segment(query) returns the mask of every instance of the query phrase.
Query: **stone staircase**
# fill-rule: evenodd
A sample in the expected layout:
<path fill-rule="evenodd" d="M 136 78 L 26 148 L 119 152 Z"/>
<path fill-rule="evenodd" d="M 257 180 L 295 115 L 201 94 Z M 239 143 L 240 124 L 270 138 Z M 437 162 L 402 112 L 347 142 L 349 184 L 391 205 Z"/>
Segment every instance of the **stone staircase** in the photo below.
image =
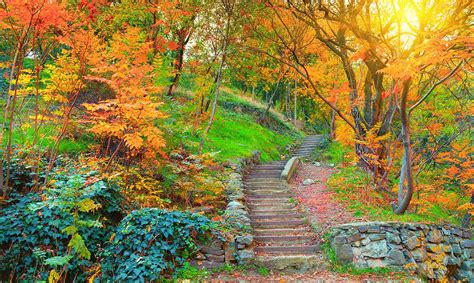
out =
<path fill-rule="evenodd" d="M 318 256 L 319 247 L 303 213 L 299 211 L 286 182 L 281 179 L 281 174 L 286 165 L 287 161 L 275 161 L 255 166 L 251 172 L 245 176 L 244 181 L 247 206 L 249 210 L 254 237 L 256 244 L 255 250 L 257 263 L 261 264 L 272 270 L 287 272 L 305 272 L 318 266 Z M 322 140 L 322 136 L 309 136 L 304 139 L 302 144 L 297 150 L 294 156 L 308 157 Z"/>

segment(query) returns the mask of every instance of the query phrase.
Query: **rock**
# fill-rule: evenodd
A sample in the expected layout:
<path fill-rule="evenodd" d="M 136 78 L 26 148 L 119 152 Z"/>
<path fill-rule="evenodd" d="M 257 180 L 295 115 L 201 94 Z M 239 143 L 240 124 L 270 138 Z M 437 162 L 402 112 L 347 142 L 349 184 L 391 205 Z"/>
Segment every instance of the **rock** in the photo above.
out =
<path fill-rule="evenodd" d="M 403 265 L 406 263 L 404 255 L 402 251 L 396 250 L 392 250 L 387 253 L 388 262 L 391 266 L 392 265 L 402 266 Z"/>
<path fill-rule="evenodd" d="M 363 233 L 368 231 L 368 227 L 366 226 L 361 226 L 359 227 L 358 228 L 359 232 Z"/>
<path fill-rule="evenodd" d="M 380 259 L 374 259 L 370 258 L 366 260 L 367 263 L 369 268 L 377 268 L 384 267 L 387 265 Z"/>
<path fill-rule="evenodd" d="M 303 181 L 303 185 L 307 186 L 308 185 L 314 184 L 314 180 L 310 179 L 306 179 Z"/>
<path fill-rule="evenodd" d="M 460 266 L 461 264 L 461 260 L 459 258 L 452 256 L 448 256 L 447 259 L 447 265 L 453 265 Z"/>
<path fill-rule="evenodd" d="M 465 248 L 474 248 L 474 241 L 472 240 L 464 240 L 461 244 L 462 247 Z"/>
<path fill-rule="evenodd" d="M 366 238 L 362 240 L 361 242 L 362 246 L 363 244 L 364 246 L 369 244 L 370 243 L 370 239 L 368 238 Z"/>
<path fill-rule="evenodd" d="M 462 251 L 460 245 L 458 244 L 453 244 L 449 246 L 451 247 L 450 248 L 449 252 L 453 253 L 455 255 L 461 255 Z"/>
<path fill-rule="evenodd" d="M 386 238 L 385 234 L 371 234 L 370 236 L 369 234 L 369 239 L 372 241 L 376 241 L 381 240 Z"/>
<path fill-rule="evenodd" d="M 348 238 L 348 242 L 353 242 L 360 241 L 361 239 L 361 235 L 358 233 L 356 233 L 352 235 Z"/>
<path fill-rule="evenodd" d="M 371 242 L 362 248 L 363 249 L 363 253 L 366 257 L 373 258 L 383 258 L 387 256 L 388 251 L 387 244 L 385 240 L 380 241 L 372 242 Z"/>
<path fill-rule="evenodd" d="M 401 242 L 400 236 L 393 233 L 386 233 L 386 238 L 388 242 L 389 243 L 398 244 L 402 243 Z"/>
<path fill-rule="evenodd" d="M 335 245 L 339 245 L 347 243 L 347 238 L 344 236 L 340 236 L 342 235 L 333 237 L 333 244 Z"/>
<path fill-rule="evenodd" d="M 420 246 L 421 245 L 417 237 L 416 236 L 412 236 L 406 240 L 406 245 L 409 250 L 412 250 Z"/>
<path fill-rule="evenodd" d="M 445 252 L 444 247 L 443 245 L 437 244 L 427 244 L 426 247 L 428 251 L 437 254 L 441 254 L 441 253 Z"/>
<path fill-rule="evenodd" d="M 368 228 L 367 232 L 370 233 L 380 233 L 381 231 L 381 227 L 377 226 L 372 226 Z"/>
<path fill-rule="evenodd" d="M 196 260 L 202 260 L 206 259 L 206 256 L 205 255 L 201 253 L 197 253 L 195 257 Z"/>
<path fill-rule="evenodd" d="M 321 165 L 321 163 L 319 162 L 314 162 L 313 165 L 316 165 L 314 166 L 320 167 Z"/>
<path fill-rule="evenodd" d="M 249 235 L 237 236 L 235 239 L 236 242 L 240 244 L 242 244 L 246 246 L 250 246 L 253 242 L 254 238 L 253 239 L 253 235 L 247 234 Z"/>
<path fill-rule="evenodd" d="M 425 276 L 430 279 L 434 279 L 435 277 L 434 271 L 430 266 L 432 265 L 428 265 L 425 263 L 422 263 L 418 264 L 418 273 L 423 274 L 423 276 Z"/>
<path fill-rule="evenodd" d="M 417 262 L 424 262 L 428 257 L 426 250 L 424 249 L 419 248 L 412 251 L 411 252 L 413 259 Z"/>
<path fill-rule="evenodd" d="M 329 163 L 328 166 L 331 167 L 335 167 L 335 164 L 331 163 Z"/>
<path fill-rule="evenodd" d="M 213 255 L 209 254 L 205 256 L 208 261 L 217 262 L 225 262 L 225 256 L 223 255 Z"/>
<path fill-rule="evenodd" d="M 432 243 L 439 243 L 443 240 L 443 236 L 441 232 L 437 229 L 433 229 L 433 230 L 429 232 L 428 237 L 428 241 Z"/>
<path fill-rule="evenodd" d="M 237 201 L 232 201 L 227 205 L 227 209 L 230 210 L 241 209 L 245 209 L 245 207 L 241 202 Z"/>
<path fill-rule="evenodd" d="M 336 245 L 335 248 L 335 252 L 337 257 L 340 261 L 342 264 L 352 263 L 353 257 L 354 255 L 351 246 L 347 244 L 344 244 L 340 245 Z"/>
<path fill-rule="evenodd" d="M 472 236 L 472 232 L 470 231 L 463 231 L 462 236 L 463 238 L 470 239 Z"/>
<path fill-rule="evenodd" d="M 246 250 L 239 250 L 236 252 L 237 256 L 237 259 L 240 264 L 247 264 L 251 262 L 254 258 L 255 257 L 253 249 L 248 249 Z"/>

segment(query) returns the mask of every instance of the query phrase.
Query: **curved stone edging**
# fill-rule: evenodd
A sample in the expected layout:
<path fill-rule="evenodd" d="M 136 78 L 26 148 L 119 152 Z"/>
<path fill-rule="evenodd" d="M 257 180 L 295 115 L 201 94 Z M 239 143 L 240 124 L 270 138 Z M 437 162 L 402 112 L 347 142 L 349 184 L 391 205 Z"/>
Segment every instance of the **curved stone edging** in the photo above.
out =
<path fill-rule="evenodd" d="M 238 159 L 238 163 L 230 163 L 230 167 L 234 170 L 229 175 L 228 181 L 224 190 L 228 203 L 223 216 L 225 221 L 237 230 L 237 233 L 224 240 L 224 237 L 213 237 L 209 243 L 201 248 L 193 261 L 194 264 L 200 267 L 213 268 L 221 266 L 225 263 L 249 263 L 254 257 L 254 239 L 250 231 L 250 219 L 249 214 L 245 205 L 245 200 L 243 178 L 243 174 L 252 167 L 260 163 L 261 155 L 259 151 L 254 151 L 250 157 Z"/>
<path fill-rule="evenodd" d="M 340 262 L 346 264 L 351 263 L 360 268 L 371 267 L 389 267 L 407 270 L 428 278 L 438 280 L 447 278 L 472 282 L 474 278 L 473 274 L 474 264 L 474 243 L 471 239 L 471 231 L 451 225 L 414 223 L 384 222 L 367 222 L 365 223 L 353 223 L 336 226 L 331 229 L 331 244 Z"/>
<path fill-rule="evenodd" d="M 300 163 L 300 157 L 297 156 L 290 159 L 289 159 L 281 173 L 281 179 L 285 181 L 287 183 L 290 181 L 294 174 L 296 170 Z"/>

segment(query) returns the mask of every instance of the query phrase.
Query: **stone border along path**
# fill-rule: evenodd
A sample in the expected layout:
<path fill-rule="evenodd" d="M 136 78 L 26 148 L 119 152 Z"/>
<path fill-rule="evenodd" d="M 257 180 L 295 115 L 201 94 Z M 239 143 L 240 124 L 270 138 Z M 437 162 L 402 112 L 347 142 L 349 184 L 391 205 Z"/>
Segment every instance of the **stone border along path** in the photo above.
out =
<path fill-rule="evenodd" d="M 249 211 L 255 242 L 256 263 L 264 266 L 272 270 L 286 272 L 306 272 L 318 266 L 320 255 L 318 255 L 319 247 L 316 236 L 312 231 L 304 214 L 297 210 L 297 205 L 286 182 L 282 180 L 281 175 L 287 161 L 281 160 L 255 166 L 244 178 L 244 183 L 246 198 L 246 203 Z M 319 135 L 306 136 L 294 155 L 305 158 L 310 156 L 313 151 L 323 140 L 323 136 Z"/>

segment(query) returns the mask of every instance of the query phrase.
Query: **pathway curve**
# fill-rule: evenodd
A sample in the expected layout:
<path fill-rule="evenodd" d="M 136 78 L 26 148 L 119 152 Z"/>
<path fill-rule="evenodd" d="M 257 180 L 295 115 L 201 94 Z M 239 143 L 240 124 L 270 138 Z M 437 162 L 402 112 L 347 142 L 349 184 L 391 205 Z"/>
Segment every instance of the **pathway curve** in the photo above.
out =
<path fill-rule="evenodd" d="M 286 182 L 280 178 L 287 161 L 274 161 L 265 164 L 257 165 L 244 179 L 247 206 L 249 210 L 256 246 L 255 250 L 257 262 L 272 270 L 288 272 L 304 272 L 314 269 L 318 266 L 320 255 L 317 254 L 319 247 L 316 242 L 316 236 L 311 230 L 303 212 L 297 210 L 297 204 Z M 317 135 L 306 137 L 293 156 L 309 157 L 313 151 L 322 141 L 322 136 Z"/>

